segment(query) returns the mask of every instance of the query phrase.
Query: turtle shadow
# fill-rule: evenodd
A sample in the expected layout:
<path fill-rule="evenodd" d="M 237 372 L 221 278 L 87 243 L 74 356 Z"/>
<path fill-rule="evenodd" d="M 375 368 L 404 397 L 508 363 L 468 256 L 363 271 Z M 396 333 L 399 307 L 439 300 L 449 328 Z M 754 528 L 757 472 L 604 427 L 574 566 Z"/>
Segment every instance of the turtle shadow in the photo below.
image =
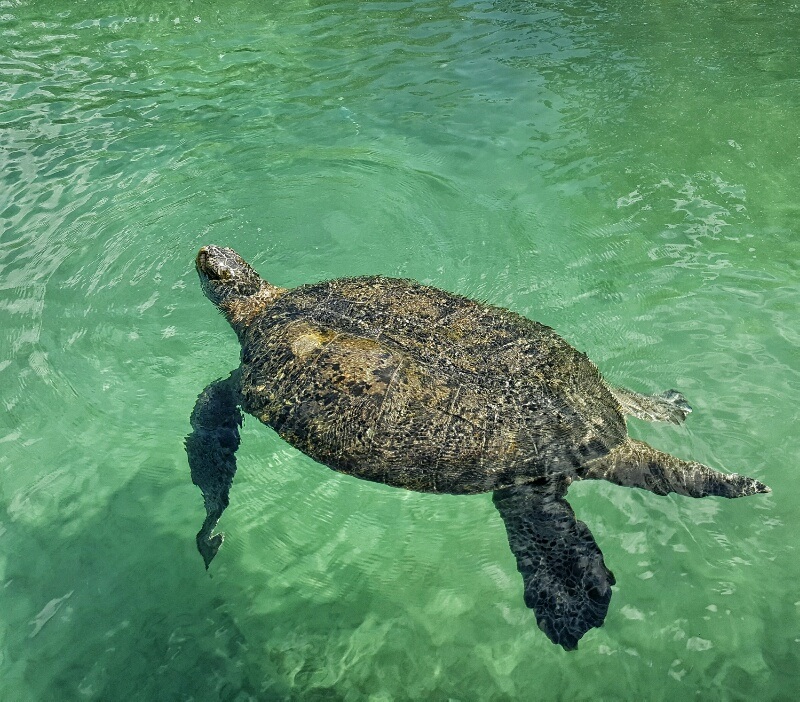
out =
<path fill-rule="evenodd" d="M 135 476 L 89 519 L 33 527 L 18 519 L 0 525 L 7 543 L 14 543 L 3 582 L 9 632 L 0 661 L 3 698 L 66 699 L 219 700 L 340 699 L 333 687 L 322 684 L 307 663 L 315 646 L 324 646 L 332 618 L 336 617 L 338 632 L 357 629 L 361 623 L 351 613 L 343 622 L 341 609 L 332 614 L 331 605 L 294 598 L 289 605 L 278 602 L 267 613 L 254 612 L 249 606 L 256 586 L 252 577 L 229 566 L 207 573 L 195 548 L 192 510 L 175 503 L 189 501 L 200 507 L 199 494 L 189 482 L 187 469 L 185 487 L 173 479 L 168 486 L 142 474 Z"/>

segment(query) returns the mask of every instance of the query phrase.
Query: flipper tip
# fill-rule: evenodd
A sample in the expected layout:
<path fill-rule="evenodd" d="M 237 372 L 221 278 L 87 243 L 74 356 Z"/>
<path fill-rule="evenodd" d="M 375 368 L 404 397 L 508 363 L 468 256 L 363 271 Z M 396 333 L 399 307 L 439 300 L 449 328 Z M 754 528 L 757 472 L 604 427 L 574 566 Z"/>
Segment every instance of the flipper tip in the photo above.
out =
<path fill-rule="evenodd" d="M 683 394 L 677 390 L 673 389 L 670 389 L 658 396 L 670 402 L 685 413 L 687 415 L 693 412 L 693 409 Z"/>
<path fill-rule="evenodd" d="M 731 494 L 726 494 L 725 497 L 740 497 L 749 496 L 757 494 L 767 494 L 772 492 L 771 488 L 762 482 L 746 476 L 741 476 L 734 474 L 738 481 L 738 485 L 732 483 L 734 488 Z"/>
<path fill-rule="evenodd" d="M 203 558 L 206 570 L 208 570 L 210 564 L 216 555 L 224 539 L 224 535 L 219 533 L 211 537 L 206 537 L 202 530 L 201 530 L 196 539 L 198 550 Z"/>

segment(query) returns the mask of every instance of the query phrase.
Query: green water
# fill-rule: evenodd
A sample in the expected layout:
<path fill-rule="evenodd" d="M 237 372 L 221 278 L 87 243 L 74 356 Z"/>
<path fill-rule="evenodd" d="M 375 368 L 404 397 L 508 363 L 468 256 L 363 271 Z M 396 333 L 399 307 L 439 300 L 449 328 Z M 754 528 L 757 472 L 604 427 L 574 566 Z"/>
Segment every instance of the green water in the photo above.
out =
<path fill-rule="evenodd" d="M 798 410 L 800 383 L 800 8 L 796 1 L 538 2 L 532 0 L 367 2 L 86 2 L 2 0 L 0 4 L 0 698 L 4 700 L 790 700 L 800 685 Z M 231 506 L 220 523 L 227 540 L 207 575 L 193 541 L 203 515 L 201 493 L 191 484 L 182 443 L 198 391 L 238 363 L 236 337 L 199 292 L 192 257 L 205 242 L 234 246 L 275 284 L 289 286 L 336 276 L 375 273 L 406 276 L 505 306 L 551 325 L 596 361 L 609 379 L 645 392 L 680 387 L 696 409 L 683 428 L 631 421 L 631 434 L 676 454 L 770 483 L 773 494 L 734 501 L 659 496 L 602 483 L 578 483 L 570 489 L 571 505 L 592 530 L 618 580 L 605 626 L 586 634 L 577 652 L 565 653 L 538 632 L 491 498 L 418 495 L 344 477 L 311 462 L 253 420 L 246 422 Z"/>

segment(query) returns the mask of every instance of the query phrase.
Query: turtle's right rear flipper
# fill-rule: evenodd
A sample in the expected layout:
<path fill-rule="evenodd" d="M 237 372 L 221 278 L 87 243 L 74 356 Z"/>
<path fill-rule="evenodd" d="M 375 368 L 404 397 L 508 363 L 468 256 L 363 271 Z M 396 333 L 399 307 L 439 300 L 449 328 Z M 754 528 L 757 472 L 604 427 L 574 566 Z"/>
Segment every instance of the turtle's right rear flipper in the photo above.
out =
<path fill-rule="evenodd" d="M 221 515 L 229 503 L 228 493 L 236 470 L 235 453 L 240 443 L 239 428 L 242 423 L 242 415 L 239 406 L 239 374 L 236 370 L 228 378 L 215 381 L 205 388 L 198 398 L 190 419 L 193 431 L 186 437 L 185 444 L 191 470 L 192 482 L 200 488 L 203 494 L 207 516 L 196 538 L 197 546 L 207 569 L 219 549 L 223 539 L 222 534 L 211 535 Z"/>
<path fill-rule="evenodd" d="M 683 394 L 675 390 L 668 390 L 663 393 L 655 395 L 645 395 L 625 388 L 609 386 L 610 390 L 619 403 L 624 413 L 646 421 L 654 422 L 656 421 L 680 424 L 692 410 Z"/>
<path fill-rule="evenodd" d="M 655 449 L 643 442 L 629 439 L 615 447 L 608 455 L 590 461 L 580 475 L 585 479 L 603 479 L 621 486 L 642 488 L 659 495 L 676 493 L 692 497 L 718 496 L 733 498 L 771 492 L 770 488 L 757 480 L 743 475 L 722 473 L 700 463 L 680 459 Z"/>

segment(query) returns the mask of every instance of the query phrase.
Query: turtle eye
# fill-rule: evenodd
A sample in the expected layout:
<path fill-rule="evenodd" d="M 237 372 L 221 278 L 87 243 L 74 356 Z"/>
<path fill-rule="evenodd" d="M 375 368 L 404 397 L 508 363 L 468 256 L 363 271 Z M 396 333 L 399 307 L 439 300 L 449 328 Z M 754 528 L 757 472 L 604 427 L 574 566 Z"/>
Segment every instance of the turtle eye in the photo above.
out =
<path fill-rule="evenodd" d="M 209 265 L 205 268 L 205 272 L 210 281 L 223 282 L 230 280 L 232 277 L 232 273 L 229 267 L 222 265 Z"/>

